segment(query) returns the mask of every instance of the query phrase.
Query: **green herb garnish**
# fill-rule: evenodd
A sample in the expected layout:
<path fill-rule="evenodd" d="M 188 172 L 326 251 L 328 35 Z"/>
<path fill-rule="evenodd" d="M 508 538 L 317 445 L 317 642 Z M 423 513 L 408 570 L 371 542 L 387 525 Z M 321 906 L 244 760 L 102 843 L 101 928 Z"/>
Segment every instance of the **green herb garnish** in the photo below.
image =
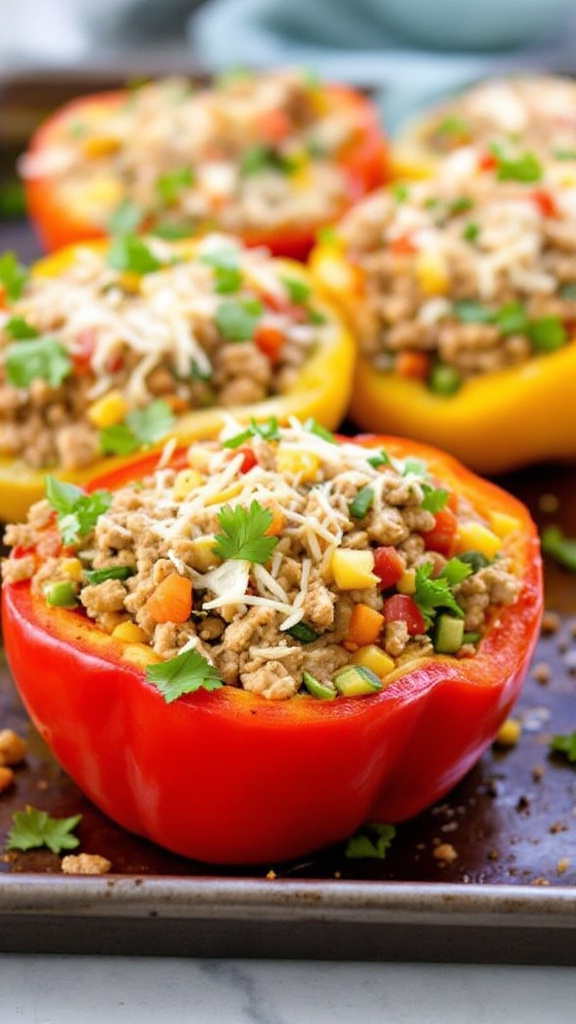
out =
<path fill-rule="evenodd" d="M 268 561 L 278 542 L 278 537 L 265 536 L 273 520 L 273 514 L 254 500 L 248 509 L 239 505 L 234 508 L 226 504 L 218 514 L 218 521 L 223 532 L 216 535 L 213 549 L 214 553 L 224 560 L 231 559 L 243 560 L 263 564 Z"/>
<path fill-rule="evenodd" d="M 292 158 L 287 157 L 268 147 L 259 145 L 246 150 L 240 161 L 240 175 L 249 176 L 269 171 L 275 171 L 286 175 L 291 173 L 298 167 L 298 162 Z"/>
<path fill-rule="evenodd" d="M 0 257 L 0 287 L 6 296 L 11 301 L 15 301 L 20 297 L 28 278 L 28 271 L 23 265 L 19 263 L 13 252 L 5 252 Z"/>
<path fill-rule="evenodd" d="M 46 489 L 46 497 L 50 505 L 58 514 L 57 520 L 62 540 L 65 545 L 72 545 L 92 531 L 100 515 L 107 511 L 112 500 L 112 496 L 108 491 L 102 490 L 95 491 L 89 494 L 73 484 L 60 481 L 48 475 L 45 479 Z"/>
<path fill-rule="evenodd" d="M 186 189 L 195 185 L 195 175 L 190 167 L 184 166 L 167 171 L 158 177 L 155 184 L 156 193 L 160 202 L 164 205 L 172 205 L 177 202 L 181 193 Z"/>
<path fill-rule="evenodd" d="M 291 301 L 297 305 L 304 305 L 308 300 L 311 293 L 311 286 L 306 282 L 297 278 L 286 276 L 281 276 L 280 279 L 286 290 Z"/>
<path fill-rule="evenodd" d="M 349 859 L 385 859 L 388 850 L 396 835 L 396 830 L 394 826 L 383 824 L 371 823 L 365 825 L 358 833 L 348 839 L 345 850 L 345 857 Z"/>
<path fill-rule="evenodd" d="M 5 848 L 26 851 L 30 849 L 47 846 L 53 853 L 59 853 L 63 850 L 75 849 L 79 844 L 79 839 L 71 834 L 83 818 L 81 814 L 66 818 L 53 818 L 46 812 L 27 806 L 25 811 L 18 811 L 14 813 L 12 820 L 13 824 L 8 834 Z"/>
<path fill-rule="evenodd" d="M 563 346 L 568 340 L 568 335 L 565 327 L 559 316 L 551 315 L 547 315 L 530 322 L 527 332 L 533 348 L 536 352 L 545 353 L 555 351 Z"/>
<path fill-rule="evenodd" d="M 72 364 L 67 350 L 57 338 L 46 336 L 13 342 L 5 349 L 5 367 L 8 384 L 18 388 L 27 388 L 34 380 L 43 380 L 53 387 L 58 387 L 72 370 Z"/>
<path fill-rule="evenodd" d="M 174 424 L 175 420 L 172 410 L 166 401 L 162 399 L 157 399 L 145 408 L 132 410 L 126 417 L 124 423 L 112 425 L 101 430 L 99 436 L 101 450 L 105 454 L 129 455 L 146 445 L 151 445 L 165 437 Z"/>
<path fill-rule="evenodd" d="M 464 240 L 471 242 L 475 242 L 478 238 L 480 232 L 480 228 L 478 224 L 474 222 L 470 221 L 465 226 L 462 231 L 462 236 Z"/>
<path fill-rule="evenodd" d="M 425 483 L 422 486 L 424 497 L 421 506 L 424 509 L 432 513 L 436 513 L 444 509 L 449 497 L 449 492 L 441 488 L 435 488 Z"/>
<path fill-rule="evenodd" d="M 140 205 L 128 198 L 121 201 L 112 213 L 108 220 L 106 225 L 108 232 L 112 235 L 131 235 L 139 229 L 146 217 L 146 212 Z"/>
<path fill-rule="evenodd" d="M 543 176 L 543 166 L 534 153 L 527 151 L 516 158 L 509 156 L 499 144 L 493 143 L 490 147 L 490 151 L 497 160 L 496 175 L 498 180 L 503 181 L 512 180 L 526 183 L 539 182 Z"/>
<path fill-rule="evenodd" d="M 123 565 L 116 565 L 88 571 L 86 573 L 89 584 L 93 585 L 97 585 L 110 579 L 123 581 L 134 575 L 135 571 L 132 567 Z"/>
<path fill-rule="evenodd" d="M 201 689 L 212 691 L 220 688 L 224 685 L 216 669 L 198 651 L 189 650 L 179 654 L 173 659 L 146 666 L 146 679 L 157 687 L 167 703 L 171 703 L 183 695 L 196 692 Z"/>
<path fill-rule="evenodd" d="M 326 441 L 333 444 L 337 444 L 337 441 L 333 433 L 319 423 L 314 417 L 310 417 L 303 424 L 304 429 L 316 436 L 317 436 Z"/>
<path fill-rule="evenodd" d="M 106 256 L 106 262 L 107 266 L 117 271 L 142 275 L 156 271 L 162 268 L 163 264 L 153 253 L 141 238 L 130 234 L 116 236 L 111 243 Z"/>
<path fill-rule="evenodd" d="M 454 596 L 452 592 L 452 587 L 459 583 L 473 572 L 471 566 L 454 557 L 444 567 L 441 573 L 435 578 L 431 578 L 433 567 L 432 562 L 427 562 L 416 569 L 416 581 L 414 598 L 425 620 L 427 629 L 433 624 L 439 608 L 451 611 L 459 618 L 464 618 L 464 613 Z"/>
<path fill-rule="evenodd" d="M 226 300 L 219 305 L 215 314 L 215 323 L 222 337 L 227 341 L 242 342 L 252 340 L 264 310 L 263 306 L 258 298 L 247 297 L 236 300 Z"/>
<path fill-rule="evenodd" d="M 280 440 L 281 435 L 277 417 L 271 417 L 266 421 L 259 423 L 252 417 L 250 424 L 246 429 L 223 442 L 221 447 L 233 450 L 241 446 L 248 440 L 257 436 L 262 438 L 267 441 L 271 441 Z"/>
<path fill-rule="evenodd" d="M 567 760 L 572 764 L 576 763 L 576 730 L 568 734 L 557 734 L 552 736 L 549 745 L 552 751 L 564 754 Z"/>
<path fill-rule="evenodd" d="M 214 273 L 215 289 L 218 294 L 236 293 L 242 285 L 243 277 L 240 267 L 240 259 L 238 251 L 231 247 L 222 247 L 205 253 L 199 257 L 199 262 L 211 267 Z"/>
<path fill-rule="evenodd" d="M 21 317 L 10 317 L 4 325 L 4 330 L 13 340 L 27 340 L 39 337 L 39 332 L 27 321 Z"/>
<path fill-rule="evenodd" d="M 555 525 L 549 525 L 542 530 L 541 539 L 542 551 L 547 555 L 554 559 L 558 564 L 569 571 L 576 572 L 576 538 L 566 536 L 559 526 Z"/>
<path fill-rule="evenodd" d="M 319 633 L 310 626 L 303 622 L 299 622 L 285 631 L 288 635 L 302 643 L 306 644 L 311 643 L 318 639 Z"/>

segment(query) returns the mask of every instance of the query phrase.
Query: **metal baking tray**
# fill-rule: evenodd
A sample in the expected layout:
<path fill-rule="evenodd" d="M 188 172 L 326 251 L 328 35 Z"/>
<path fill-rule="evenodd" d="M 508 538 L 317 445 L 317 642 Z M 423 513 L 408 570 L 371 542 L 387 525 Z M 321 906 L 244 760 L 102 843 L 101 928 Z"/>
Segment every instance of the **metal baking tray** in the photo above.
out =
<path fill-rule="evenodd" d="M 546 567 L 547 608 L 557 616 L 556 628 L 542 635 L 515 714 L 524 725 L 519 743 L 513 749 L 492 749 L 444 801 L 400 827 L 385 860 L 350 860 L 342 844 L 290 863 L 221 868 L 186 860 L 123 831 L 91 805 L 55 763 L 28 719 L 11 682 L 7 665 L 0 661 L 0 728 L 10 727 L 27 736 L 31 748 L 25 763 L 16 770 L 16 786 L 0 796 L 0 851 L 4 845 L 14 812 L 30 804 L 56 816 L 83 815 L 78 833 L 83 851 L 102 854 L 112 862 L 112 874 L 99 877 L 63 876 L 59 857 L 45 850 L 0 855 L 0 952 L 38 952 L 318 959 L 576 964 L 576 770 L 548 749 L 550 735 L 576 730 L 576 578 L 550 563 Z M 538 466 L 498 480 L 527 503 L 539 525 L 557 521 L 570 534 L 576 530 L 576 465 Z M 34 236 L 25 222 L 0 222 L 1 248 L 13 248 L 23 259 L 31 259 L 38 253 Z M 440 843 L 451 843 L 458 857 L 448 865 L 433 854 Z M 558 509 L 546 513 L 553 495 Z"/>

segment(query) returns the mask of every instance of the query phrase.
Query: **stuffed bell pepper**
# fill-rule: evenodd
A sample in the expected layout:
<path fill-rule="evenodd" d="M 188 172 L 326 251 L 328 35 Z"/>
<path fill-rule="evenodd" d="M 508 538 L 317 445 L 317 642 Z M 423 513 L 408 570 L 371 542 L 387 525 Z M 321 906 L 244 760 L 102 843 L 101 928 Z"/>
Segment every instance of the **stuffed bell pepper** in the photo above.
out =
<path fill-rule="evenodd" d="M 576 161 L 576 82 L 571 77 L 535 75 L 488 79 L 452 98 L 405 126 L 395 140 L 392 153 L 395 174 L 401 177 L 424 177 L 437 172 L 442 161 L 455 150 L 472 145 L 486 147 L 496 144 L 512 147 L 518 157 L 528 149 L 543 158 L 564 161 L 569 165 Z"/>
<path fill-rule="evenodd" d="M 576 456 L 576 405 L 573 394 L 576 365 L 576 175 L 567 178 L 560 164 L 544 165 L 531 153 L 519 164 L 500 150 L 489 155 L 466 149 L 446 161 L 441 175 L 419 182 L 399 182 L 361 201 L 311 256 L 317 279 L 335 300 L 339 300 L 357 340 L 360 353 L 350 415 L 359 427 L 419 438 L 452 452 L 479 472 L 496 473 L 541 460 Z"/>
<path fill-rule="evenodd" d="M 219 439 L 122 467 L 83 490 L 48 477 L 45 498 L 34 505 L 25 524 L 8 526 L 5 539 L 13 551 L 3 565 L 4 636 L 13 677 L 33 720 L 65 770 L 106 814 L 128 829 L 181 854 L 214 863 L 259 863 L 295 857 L 346 837 L 366 821 L 391 823 L 408 818 L 443 796 L 481 756 L 515 702 L 538 635 L 542 600 L 541 567 L 537 532 L 523 505 L 436 449 L 393 438 L 337 439 L 321 427 L 293 420 L 283 429 L 273 420 L 247 426 L 228 424 Z"/>
<path fill-rule="evenodd" d="M 229 411 L 246 419 L 310 415 L 331 428 L 339 423 L 348 402 L 353 364 L 353 343 L 329 308 L 317 302 L 303 266 L 271 257 L 265 249 L 246 249 L 237 241 L 224 235 L 210 235 L 195 243 L 174 243 L 154 238 L 122 236 L 110 243 L 96 242 L 69 248 L 42 261 L 29 276 L 10 253 L 0 259 L 0 285 L 5 299 L 0 308 L 0 519 L 19 518 L 42 493 L 45 473 L 82 481 L 103 470 L 102 459 L 121 460 L 173 433 L 186 440 L 216 435 Z"/>
<path fill-rule="evenodd" d="M 354 201 L 384 181 L 387 175 L 387 149 L 376 110 L 363 95 L 345 86 L 322 84 L 305 72 L 288 70 L 257 74 L 245 73 L 226 76 L 212 87 L 195 90 L 186 79 L 169 79 L 152 82 L 134 90 L 92 95 L 72 101 L 49 118 L 36 133 L 21 164 L 30 215 L 48 251 L 72 242 L 125 230 L 152 230 L 169 237 L 194 235 L 209 228 L 239 234 L 248 244 L 267 244 L 275 254 L 305 257 L 318 227 L 339 217 Z"/>

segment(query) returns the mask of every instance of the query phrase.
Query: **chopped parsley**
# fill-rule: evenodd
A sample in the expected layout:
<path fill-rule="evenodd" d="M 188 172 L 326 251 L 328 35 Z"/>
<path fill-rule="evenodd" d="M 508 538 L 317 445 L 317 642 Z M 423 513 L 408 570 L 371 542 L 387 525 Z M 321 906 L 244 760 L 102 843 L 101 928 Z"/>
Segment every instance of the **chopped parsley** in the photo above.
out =
<path fill-rule="evenodd" d="M 349 859 L 377 859 L 384 860 L 390 846 L 396 835 L 396 830 L 394 826 L 385 824 L 371 823 L 366 825 L 357 833 L 348 839 L 345 850 L 345 857 Z"/>
<path fill-rule="evenodd" d="M 552 736 L 549 746 L 552 751 L 564 754 L 567 760 L 572 764 L 576 763 L 576 730 L 568 734 L 557 734 Z"/>
<path fill-rule="evenodd" d="M 449 492 L 441 488 L 435 488 L 425 483 L 422 486 L 424 497 L 421 506 L 424 509 L 432 513 L 436 513 L 444 509 L 449 497 Z"/>
<path fill-rule="evenodd" d="M 6 377 L 10 385 L 17 388 L 27 388 L 34 380 L 43 380 L 53 387 L 58 387 L 72 370 L 72 364 L 67 350 L 57 338 L 49 336 L 29 337 L 24 340 L 16 341 L 5 348 L 5 365 Z"/>
<path fill-rule="evenodd" d="M 126 272 L 142 275 L 156 271 L 162 268 L 163 264 L 153 253 L 149 247 L 137 236 L 130 234 L 122 234 L 114 238 L 107 252 L 106 261 L 107 266 L 120 272 Z"/>
<path fill-rule="evenodd" d="M 57 520 L 62 540 L 65 545 L 73 545 L 92 531 L 100 515 L 108 510 L 113 496 L 107 491 L 103 490 L 95 491 L 89 494 L 73 484 L 60 481 L 48 475 L 45 479 L 46 487 L 46 497 L 51 507 L 58 513 Z"/>
<path fill-rule="evenodd" d="M 4 325 L 4 330 L 13 340 L 27 340 L 39 337 L 39 333 L 25 318 L 15 316 L 9 318 Z"/>
<path fill-rule="evenodd" d="M 427 629 L 433 625 L 438 609 L 445 609 L 453 612 L 456 617 L 463 618 L 464 613 L 452 593 L 452 588 L 462 581 L 472 573 L 472 567 L 458 558 L 452 558 L 446 564 L 439 575 L 432 579 L 433 564 L 428 561 L 416 569 L 416 575 L 414 599 L 420 610 L 425 620 Z"/>
<path fill-rule="evenodd" d="M 268 561 L 278 542 L 278 538 L 266 534 L 273 521 L 273 513 L 260 505 L 257 501 L 253 500 L 248 510 L 240 505 L 233 507 L 225 505 L 218 514 L 218 520 L 223 533 L 216 534 L 213 552 L 224 560 L 231 559 L 243 560 L 263 564 Z"/>
<path fill-rule="evenodd" d="M 553 559 L 561 566 L 569 571 L 576 572 L 576 538 L 566 536 L 559 526 L 555 525 L 548 525 L 542 532 L 541 537 L 542 551 Z"/>
<path fill-rule="evenodd" d="M 517 302 L 510 302 L 501 308 L 494 316 L 494 321 L 504 336 L 508 336 L 517 333 L 527 333 L 529 329 L 530 323 L 527 313 L 521 303 Z"/>
<path fill-rule="evenodd" d="M 480 227 L 476 222 L 470 221 L 464 227 L 462 231 L 462 236 L 464 240 L 471 242 L 475 242 L 478 238 L 480 231 Z"/>
<path fill-rule="evenodd" d="M 117 565 L 94 570 L 90 570 L 86 573 L 89 584 L 93 585 L 97 585 L 110 579 L 123 581 L 134 575 L 135 571 L 132 567 L 124 565 Z"/>
<path fill-rule="evenodd" d="M 215 317 L 215 323 L 221 335 L 226 341 L 243 342 L 252 340 L 264 310 L 261 301 L 254 297 L 246 297 L 238 300 L 227 300 L 221 303 L 216 310 Z"/>
<path fill-rule="evenodd" d="M 101 430 L 99 436 L 101 451 L 106 454 L 128 455 L 147 445 L 153 444 L 165 437 L 172 427 L 175 421 L 171 408 L 165 400 L 157 399 L 145 408 L 132 410 L 126 417 L 124 423 L 112 425 Z"/>
<path fill-rule="evenodd" d="M 28 271 L 17 259 L 13 252 L 5 252 L 0 257 L 0 288 L 4 293 L 7 298 L 11 301 L 17 300 L 21 295 L 28 278 Z"/>
<path fill-rule="evenodd" d="M 556 315 L 547 315 L 532 321 L 529 325 L 527 332 L 533 348 L 537 352 L 545 353 L 555 351 L 563 346 L 568 341 L 568 336 L 567 331 L 560 317 Z"/>
<path fill-rule="evenodd" d="M 108 232 L 112 235 L 130 235 L 137 231 L 141 226 L 146 216 L 145 210 L 133 200 L 127 198 L 122 200 L 112 213 L 108 220 L 106 225 Z"/>
<path fill-rule="evenodd" d="M 175 168 L 160 175 L 156 181 L 155 186 L 157 196 L 160 202 L 165 205 L 172 205 L 177 202 L 181 193 L 187 188 L 192 187 L 195 183 L 195 175 L 191 168 L 187 166 Z"/>
<path fill-rule="evenodd" d="M 496 176 L 499 181 L 517 181 L 526 183 L 539 182 L 543 176 L 543 166 L 534 153 L 528 151 L 515 158 L 509 156 L 500 144 L 494 143 L 489 148 L 496 161 Z"/>
<path fill-rule="evenodd" d="M 12 819 L 13 824 L 8 834 L 5 848 L 24 851 L 35 848 L 46 846 L 54 853 L 77 848 L 79 844 L 79 839 L 71 834 L 83 819 L 81 814 L 66 818 L 58 818 L 52 817 L 46 812 L 27 806 L 25 810 L 15 812 Z"/>
<path fill-rule="evenodd" d="M 271 417 L 266 421 L 259 423 L 252 417 L 250 424 L 246 429 L 223 442 L 222 447 L 228 449 L 234 450 L 242 445 L 247 441 L 258 436 L 268 441 L 280 440 L 281 435 L 280 432 L 278 419 L 275 417 Z"/>
<path fill-rule="evenodd" d="M 219 294 L 224 294 L 237 292 L 242 287 L 243 277 L 240 267 L 240 259 L 238 251 L 234 248 L 229 246 L 223 247 L 202 254 L 199 258 L 199 262 L 211 267 L 214 273 L 215 291 Z"/>
<path fill-rule="evenodd" d="M 311 287 L 307 282 L 295 277 L 285 276 L 281 276 L 280 279 L 286 290 L 291 301 L 297 305 L 304 305 L 310 297 L 311 291 Z"/>
<path fill-rule="evenodd" d="M 146 666 L 146 679 L 155 685 L 167 703 L 171 703 L 183 695 L 196 692 L 201 689 L 212 691 L 220 688 L 224 685 L 216 669 L 198 651 L 189 650 L 181 653 L 172 659 Z"/>

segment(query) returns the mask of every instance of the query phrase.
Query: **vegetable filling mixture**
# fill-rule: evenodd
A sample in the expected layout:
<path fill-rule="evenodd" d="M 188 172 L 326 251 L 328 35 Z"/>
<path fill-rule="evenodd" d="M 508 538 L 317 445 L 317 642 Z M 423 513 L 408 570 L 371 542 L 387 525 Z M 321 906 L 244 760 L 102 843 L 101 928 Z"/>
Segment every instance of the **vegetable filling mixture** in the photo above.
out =
<path fill-rule="evenodd" d="M 471 144 L 488 144 L 496 138 L 515 143 L 519 142 L 542 155 L 560 160 L 576 161 L 576 84 L 572 79 L 552 76 L 520 77 L 510 79 L 494 79 L 481 83 L 454 100 L 448 102 L 425 119 L 423 139 L 438 155 L 444 155 L 459 147 Z"/>
<path fill-rule="evenodd" d="M 281 428 L 274 420 L 242 429 L 231 423 L 218 441 L 194 444 L 175 466 L 159 466 L 152 475 L 114 491 L 98 490 L 90 493 L 48 477 L 46 498 L 32 507 L 27 524 L 9 526 L 4 540 L 16 550 L 3 567 L 5 582 L 31 579 L 33 591 L 53 606 L 77 609 L 120 640 L 149 646 L 147 675 L 169 701 L 203 687 L 238 686 L 274 701 L 305 693 L 320 699 L 376 693 L 417 659 L 438 654 L 470 658 L 501 607 L 515 603 L 521 591 L 520 569 L 513 555 L 520 522 L 502 513 L 483 514 L 431 473 L 426 463 L 348 441 L 341 443 L 313 421 Z"/>
<path fill-rule="evenodd" d="M 28 276 L 11 253 L 0 258 L 0 454 L 20 458 L 36 469 L 57 464 L 68 470 L 88 466 L 104 454 L 127 455 L 167 435 L 177 414 L 216 405 L 228 407 L 249 405 L 293 388 L 302 366 L 324 337 L 324 316 L 310 304 L 310 288 L 293 265 L 272 259 L 265 249 L 244 249 L 238 241 L 214 233 L 195 244 L 193 254 L 183 244 L 128 235 L 116 238 L 109 246 L 79 246 L 62 256 L 58 274 Z"/>
<path fill-rule="evenodd" d="M 572 340 L 576 321 L 576 188 L 555 184 L 532 153 L 513 161 L 499 146 L 482 156 L 464 150 L 447 161 L 441 178 L 411 185 L 400 183 L 367 198 L 348 214 L 337 231 L 346 257 L 358 275 L 362 296 L 350 312 L 363 351 L 378 369 L 424 380 L 433 392 L 451 395 L 469 378 L 525 362 L 533 356 L 553 352 Z"/>
<path fill-rule="evenodd" d="M 311 222 L 325 222 L 339 215 L 349 202 L 349 184 L 344 170 L 337 165 L 340 156 L 355 140 L 358 129 L 354 108 L 338 102 L 312 75 L 297 71 L 283 71 L 260 75 L 245 73 L 224 76 L 215 88 L 196 90 L 185 79 L 167 79 L 136 88 L 125 102 L 110 102 L 92 110 L 87 104 L 79 115 L 73 109 L 49 147 L 28 155 L 21 165 L 24 178 L 54 177 L 61 198 L 78 211 L 86 211 L 105 231 L 154 229 L 171 236 L 190 235 L 215 219 L 224 231 L 239 232 Z"/>

